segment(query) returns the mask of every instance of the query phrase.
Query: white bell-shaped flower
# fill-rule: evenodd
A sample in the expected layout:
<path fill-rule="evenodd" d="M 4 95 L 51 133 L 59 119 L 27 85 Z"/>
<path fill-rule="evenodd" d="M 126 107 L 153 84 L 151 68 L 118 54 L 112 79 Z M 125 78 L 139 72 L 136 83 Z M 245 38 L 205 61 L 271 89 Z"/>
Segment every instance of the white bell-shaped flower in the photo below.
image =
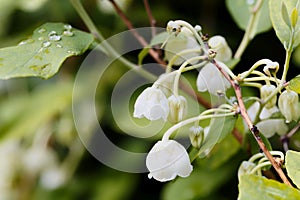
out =
<path fill-rule="evenodd" d="M 146 165 L 150 173 L 149 173 L 148 177 L 151 178 L 153 177 L 155 179 L 162 182 L 173 180 L 176 176 L 185 177 L 189 176 L 193 169 L 193 167 L 190 162 L 188 154 L 186 150 L 182 145 L 177 142 L 173 140 L 164 140 L 162 141 L 158 141 L 152 148 L 148 154 L 146 160 Z"/>
<path fill-rule="evenodd" d="M 192 52 L 186 53 L 180 56 L 175 60 L 173 64 L 176 65 L 180 65 L 185 61 L 189 59 L 199 55 L 201 53 L 197 53 L 197 49 L 199 51 L 201 47 L 193 35 L 193 33 L 188 29 L 184 27 L 182 27 L 180 33 L 176 36 L 169 38 L 166 44 L 165 49 L 165 56 L 166 60 L 170 61 L 173 57 L 174 56 L 185 50 L 195 50 L 195 52 Z M 197 62 L 193 62 L 190 64 L 194 64 Z"/>
<path fill-rule="evenodd" d="M 284 116 L 286 120 L 287 123 L 291 122 L 293 120 L 297 121 L 299 117 L 300 113 L 299 112 L 299 98 L 297 93 L 293 91 L 289 90 L 286 90 L 279 96 L 278 105 L 281 112 Z"/>
<path fill-rule="evenodd" d="M 207 63 L 201 70 L 198 75 L 197 80 L 197 87 L 198 91 L 203 92 L 207 91 L 207 89 L 209 93 L 217 95 L 219 93 L 225 93 L 226 90 L 230 87 L 230 83 L 222 74 L 213 63 Z M 220 62 L 217 62 L 221 67 L 225 68 L 227 67 L 224 63 Z"/>
<path fill-rule="evenodd" d="M 288 132 L 288 128 L 284 121 L 284 119 L 266 119 L 268 120 L 261 121 L 258 123 L 256 125 L 258 129 L 265 137 L 269 138 L 273 136 L 276 132 L 279 135 L 283 135 L 287 133 Z"/>
<path fill-rule="evenodd" d="M 133 116 L 137 118 L 141 118 L 144 117 L 150 120 L 157 120 L 161 118 L 165 120 L 166 122 L 169 112 L 169 110 L 168 101 L 166 97 L 163 92 L 159 89 L 155 87 L 148 87 L 139 95 L 135 103 Z"/>
<path fill-rule="evenodd" d="M 183 120 L 184 118 L 187 114 L 187 100 L 182 96 L 177 96 L 173 95 L 168 98 L 169 108 L 169 114 L 168 118 L 170 122 L 176 123 Z"/>
<path fill-rule="evenodd" d="M 222 62 L 226 62 L 229 61 L 232 57 L 232 52 L 226 41 L 224 37 L 217 35 L 212 37 L 208 40 L 208 44 L 211 49 L 217 53 L 215 59 Z"/>
<path fill-rule="evenodd" d="M 260 93 L 262 101 L 263 100 L 267 99 L 267 97 L 277 88 L 273 85 L 263 85 L 260 89 Z M 277 97 L 275 94 L 265 105 L 266 108 L 269 109 L 275 106 L 277 101 Z"/>

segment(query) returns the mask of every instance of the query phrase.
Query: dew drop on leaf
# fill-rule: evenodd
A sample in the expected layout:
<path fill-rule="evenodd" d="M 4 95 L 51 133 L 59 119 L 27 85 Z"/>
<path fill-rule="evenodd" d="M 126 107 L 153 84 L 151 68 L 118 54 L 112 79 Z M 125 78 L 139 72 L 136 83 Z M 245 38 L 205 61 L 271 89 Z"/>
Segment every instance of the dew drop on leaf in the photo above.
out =
<path fill-rule="evenodd" d="M 18 44 L 19 46 L 32 43 L 34 42 L 34 40 L 30 38 L 22 41 Z"/>
<path fill-rule="evenodd" d="M 74 33 L 69 30 L 67 30 L 63 32 L 63 35 L 66 36 L 70 37 L 74 35 Z"/>
<path fill-rule="evenodd" d="M 64 27 L 66 30 L 71 30 L 72 28 L 73 27 L 69 24 L 65 24 Z"/>
<path fill-rule="evenodd" d="M 52 44 L 48 41 L 46 41 L 42 43 L 42 47 L 45 48 L 50 46 Z"/>

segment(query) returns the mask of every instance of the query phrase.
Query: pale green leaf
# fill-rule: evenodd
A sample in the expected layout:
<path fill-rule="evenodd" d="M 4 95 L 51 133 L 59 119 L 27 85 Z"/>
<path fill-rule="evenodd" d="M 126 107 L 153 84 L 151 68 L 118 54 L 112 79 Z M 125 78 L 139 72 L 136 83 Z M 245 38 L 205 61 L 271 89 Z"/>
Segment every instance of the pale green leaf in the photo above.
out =
<path fill-rule="evenodd" d="M 260 176 L 254 175 L 243 175 L 240 180 L 239 187 L 239 195 L 238 200 L 293 200 L 300 199 L 300 191 L 287 185 L 274 180 L 268 179 Z"/>
<path fill-rule="evenodd" d="M 286 163 L 285 163 L 288 175 L 296 186 L 299 188 L 300 188 L 300 152 L 293 151 L 289 150 L 286 154 Z"/>
<path fill-rule="evenodd" d="M 275 0 L 277 1 L 270 0 L 269 2 L 270 16 L 272 23 L 273 27 L 275 30 L 277 36 L 281 42 L 285 47 L 285 48 L 289 45 L 291 38 L 291 30 L 289 26 L 286 22 L 287 19 L 284 19 L 287 17 L 283 17 L 283 13 L 282 6 L 283 1 L 286 6 L 287 11 L 288 13 L 287 15 L 292 17 L 294 19 L 293 22 L 294 23 L 296 22 L 294 29 L 295 32 L 293 40 L 293 48 L 297 46 L 300 42 L 300 22 L 299 20 L 295 20 L 296 16 L 293 15 L 296 15 L 292 13 L 297 4 L 297 0 L 291 0 L 287 1 L 283 0 Z M 289 17 L 289 24 L 291 23 L 290 20 L 291 20 Z M 299 15 L 298 11 L 297 14 Z"/>
<path fill-rule="evenodd" d="M 289 16 L 287 9 L 287 8 L 284 2 L 282 2 L 281 11 L 282 18 L 287 26 L 290 28 L 291 28 L 291 24 Z"/>
<path fill-rule="evenodd" d="M 289 81 L 289 85 L 288 88 L 298 93 L 299 95 L 300 93 L 300 75 L 299 75 L 295 77 Z"/>
<path fill-rule="evenodd" d="M 206 138 L 205 139 L 199 151 L 199 153 L 202 153 L 212 149 L 216 144 L 220 142 L 229 134 L 230 134 L 234 127 L 237 119 L 236 117 L 228 116 L 230 117 L 216 118 L 212 119 L 209 126 L 210 128 Z"/>
<path fill-rule="evenodd" d="M 57 72 L 66 58 L 81 54 L 87 50 L 93 41 L 93 35 L 77 30 L 73 28 L 69 30 L 63 23 L 46 23 L 35 30 L 32 37 L 20 42 L 18 46 L 8 47 L 0 49 L 0 79 L 7 79 L 17 77 L 22 77 L 35 76 L 45 78 L 49 78 Z"/>
<path fill-rule="evenodd" d="M 251 9 L 253 6 L 248 4 L 246 0 L 226 0 L 226 5 L 231 15 L 236 23 L 242 30 L 246 30 L 251 14 Z M 271 22 L 269 16 L 268 5 L 268 1 L 264 1 L 260 9 L 257 13 L 257 16 L 255 24 L 251 32 L 252 37 L 253 37 L 257 34 L 267 31 L 272 27 Z"/>

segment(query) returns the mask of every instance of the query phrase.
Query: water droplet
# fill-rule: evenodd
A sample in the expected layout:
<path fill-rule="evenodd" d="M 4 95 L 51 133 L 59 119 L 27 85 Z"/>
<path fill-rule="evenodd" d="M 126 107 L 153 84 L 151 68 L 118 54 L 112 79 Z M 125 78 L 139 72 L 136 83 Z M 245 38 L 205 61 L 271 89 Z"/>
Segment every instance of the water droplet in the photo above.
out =
<path fill-rule="evenodd" d="M 64 27 L 66 30 L 71 30 L 72 28 L 73 27 L 69 24 L 65 24 Z"/>
<path fill-rule="evenodd" d="M 56 44 L 56 47 L 60 48 L 64 47 L 60 44 Z"/>
<path fill-rule="evenodd" d="M 46 41 L 42 43 L 42 47 L 45 48 L 50 46 L 52 44 L 48 41 Z"/>
<path fill-rule="evenodd" d="M 57 41 L 61 40 L 61 36 L 56 33 L 56 31 L 52 31 L 48 34 L 49 40 L 56 41 Z"/>
<path fill-rule="evenodd" d="M 19 46 L 32 43 L 34 42 L 34 40 L 30 38 L 22 41 L 18 44 Z"/>
<path fill-rule="evenodd" d="M 44 40 L 44 37 L 39 37 L 38 40 L 40 41 Z"/>
<path fill-rule="evenodd" d="M 42 33 L 46 32 L 46 29 L 44 28 L 40 28 L 38 31 L 38 33 Z"/>
<path fill-rule="evenodd" d="M 74 33 L 69 30 L 67 30 L 63 32 L 63 35 L 66 36 L 70 37 L 74 35 Z"/>

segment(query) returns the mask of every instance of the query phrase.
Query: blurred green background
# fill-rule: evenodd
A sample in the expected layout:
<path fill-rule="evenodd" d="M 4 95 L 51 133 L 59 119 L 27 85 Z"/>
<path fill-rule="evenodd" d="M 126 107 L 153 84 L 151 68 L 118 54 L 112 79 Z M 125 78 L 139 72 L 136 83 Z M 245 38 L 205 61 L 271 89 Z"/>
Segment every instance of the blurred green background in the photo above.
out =
<path fill-rule="evenodd" d="M 74 126 L 72 111 L 72 89 L 77 70 L 87 54 L 68 59 L 63 65 L 59 73 L 48 80 L 44 80 L 37 78 L 22 78 L 0 81 L 0 199 L 36 200 L 40 199 L 75 200 L 79 199 L 94 200 L 148 200 L 161 199 L 165 200 L 224 199 L 237 199 L 238 191 L 237 169 L 242 159 L 247 157 L 246 152 L 240 149 L 236 141 L 230 136 L 220 145 L 214 149 L 215 154 L 208 159 L 197 161 L 194 165 L 193 177 L 186 179 L 177 179 L 169 183 L 160 183 L 152 179 L 148 179 L 146 174 L 134 174 L 117 171 L 102 164 L 88 153 L 80 141 Z M 76 28 L 88 31 L 68 0 L 0 0 L 0 47 L 12 46 L 29 36 L 35 28 L 46 22 L 62 22 L 70 24 Z M 193 25 L 200 24 L 204 33 L 211 35 L 223 35 L 227 40 L 231 48 L 235 51 L 244 34 L 233 21 L 227 10 L 223 0 L 195 1 L 151 0 L 150 5 L 158 27 L 165 27 L 168 20 L 181 19 L 185 20 Z M 118 145 L 139 152 L 147 152 L 155 139 L 133 139 L 121 131 L 113 121 L 110 105 L 110 98 L 114 85 L 118 80 L 128 69 L 120 63 L 116 62 L 106 73 L 105 77 L 98 86 L 96 99 L 99 122 L 112 141 Z M 243 71 L 259 59 L 266 58 L 277 61 L 282 65 L 284 61 L 284 50 L 272 29 L 255 37 L 242 57 L 242 60 L 235 72 Z M 103 4 L 105 0 L 84 0 L 83 4 L 99 29 L 107 37 L 111 36 L 125 30 L 126 27 L 115 13 L 106 9 Z M 142 0 L 125 1 L 124 11 L 135 27 L 145 27 L 149 26 L 147 15 Z M 291 70 L 297 72 L 299 64 L 299 54 L 296 51 Z M 136 53 L 129 58 L 136 62 Z"/>

